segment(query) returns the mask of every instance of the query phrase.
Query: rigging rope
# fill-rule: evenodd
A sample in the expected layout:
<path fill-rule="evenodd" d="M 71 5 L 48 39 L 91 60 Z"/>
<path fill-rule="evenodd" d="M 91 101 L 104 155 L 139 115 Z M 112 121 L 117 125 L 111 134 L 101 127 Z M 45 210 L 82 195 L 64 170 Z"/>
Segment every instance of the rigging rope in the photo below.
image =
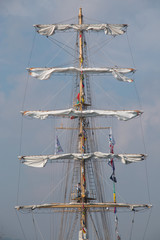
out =
<path fill-rule="evenodd" d="M 47 38 L 53 43 L 59 47 L 60 47 L 60 49 L 58 53 L 53 57 L 55 58 L 53 58 L 49 61 L 47 65 L 49 65 L 49 63 L 53 61 L 59 54 L 62 50 L 63 50 L 69 54 L 70 56 L 74 57 L 74 55 L 70 53 L 70 52 L 65 49 L 65 47 L 67 47 L 73 50 L 74 50 L 74 49 L 70 47 L 65 44 L 61 43 L 61 42 L 50 37 Z M 72 42 L 71 41 L 73 38 L 73 34 L 72 36 L 68 42 Z M 59 45 L 61 44 L 64 46 Z"/>
<path fill-rule="evenodd" d="M 73 168 L 73 166 L 70 170 L 59 182 L 50 192 L 43 200 L 41 203 L 42 204 L 47 200 L 45 199 L 49 199 L 48 198 L 57 188 L 65 179 L 67 175 L 68 175 L 72 172 Z"/>
<path fill-rule="evenodd" d="M 20 132 L 20 142 L 19 151 L 19 155 L 21 155 L 22 146 L 22 142 L 23 128 L 23 116 L 21 116 Z M 21 110 L 24 110 L 24 106 L 26 98 L 26 96 L 28 85 L 29 78 L 29 74 L 28 72 L 26 79 L 26 83 L 25 87 L 23 100 L 22 102 L 22 106 Z M 19 198 L 20 182 L 21 170 L 21 163 L 19 162 L 18 178 L 18 182 L 17 195 L 17 204 L 18 206 Z M 29 56 L 29 60 L 27 66 L 29 67 L 31 60 L 31 59 L 33 52 L 33 48 L 35 43 L 36 33 L 34 33 L 34 35 L 32 45 Z"/>
<path fill-rule="evenodd" d="M 94 230 L 98 240 L 100 239 L 99 235 L 98 234 L 96 227 L 91 214 L 92 213 L 88 212 L 91 219 L 91 220 L 93 227 Z"/>
<path fill-rule="evenodd" d="M 114 102 L 117 106 L 121 108 L 121 106 L 117 100 L 116 102 L 114 98 L 113 98 L 108 94 L 107 93 L 104 89 L 105 88 L 103 88 L 99 85 L 98 85 L 96 81 L 93 81 L 93 82 L 97 87 L 103 91 L 106 96 L 112 100 L 112 102 Z"/>
<path fill-rule="evenodd" d="M 72 18 L 61 21 L 56 24 L 60 24 L 65 23 L 66 25 L 66 22 L 73 20 L 77 20 L 77 17 L 72 17 Z"/>
<path fill-rule="evenodd" d="M 32 215 L 32 219 L 34 224 L 35 230 L 36 233 L 36 227 L 40 235 L 42 240 L 45 240 L 41 232 L 37 222 L 35 218 L 33 217 L 33 213 Z"/>
<path fill-rule="evenodd" d="M 142 240 L 145 240 L 146 233 L 148 229 L 148 226 L 149 224 L 152 211 L 152 209 L 150 209 L 150 211 L 147 221 L 144 233 L 143 238 Z"/>
<path fill-rule="evenodd" d="M 33 214 L 33 211 L 32 213 L 32 219 L 35 232 L 35 234 L 36 240 L 38 239 L 37 234 L 35 222 Z"/>
<path fill-rule="evenodd" d="M 147 191 L 148 195 L 149 203 L 151 203 L 150 198 L 149 182 L 148 173 L 147 165 L 147 161 L 146 159 L 145 164 L 146 179 L 147 181 Z M 144 133 L 142 122 L 142 119 L 140 115 L 140 123 L 141 129 L 142 139 L 144 147 L 145 154 L 147 154 L 145 142 Z M 127 32 L 126 33 L 127 39 L 130 52 L 133 64 L 136 69 L 136 67 L 134 61 L 134 60 L 131 47 L 129 40 L 129 38 Z M 142 110 L 142 105 L 141 103 L 139 94 L 137 88 L 135 80 L 134 83 L 136 93 L 138 100 L 139 105 Z"/>
<path fill-rule="evenodd" d="M 135 211 L 133 211 L 133 215 L 131 227 L 130 237 L 129 240 L 131 240 L 132 236 L 133 228 L 135 215 Z"/>
<path fill-rule="evenodd" d="M 96 175 L 96 180 L 95 184 L 96 184 L 97 195 L 98 201 L 102 202 L 106 201 L 104 199 L 105 195 L 105 191 L 103 182 L 101 182 L 99 176 L 102 176 L 102 172 L 103 168 L 96 160 L 95 162 L 93 162 L 95 177 Z M 101 218 L 101 222 L 100 220 L 99 223 L 102 225 L 99 227 L 98 228 L 101 234 L 101 228 L 103 228 L 103 233 L 106 240 L 110 239 L 110 232 L 111 228 L 109 226 L 109 222 L 108 213 L 102 212 L 100 214 Z M 98 224 L 98 216 L 97 215 L 96 221 L 97 226 Z M 103 237 L 100 238 L 103 239 Z"/>
<path fill-rule="evenodd" d="M 73 234 L 76 228 L 76 226 L 78 223 L 78 218 L 79 216 L 77 211 L 75 218 L 74 223 L 73 221 L 72 227 L 69 234 L 68 234 L 66 239 L 71 239 L 69 240 L 73 239 Z"/>
<path fill-rule="evenodd" d="M 22 233 L 25 240 L 27 240 L 27 238 L 25 234 L 20 220 L 19 216 L 17 212 L 17 210 L 15 210 L 18 220 L 21 230 Z"/>
<path fill-rule="evenodd" d="M 145 162 L 145 171 L 147 183 L 147 191 L 148 195 L 149 203 L 151 203 L 150 195 L 149 182 L 148 172 L 147 163 L 147 159 Z M 146 151 L 146 147 L 144 137 L 144 133 L 143 129 L 141 115 L 140 118 L 140 123 L 142 135 L 143 141 L 145 152 L 146 154 L 147 152 Z"/>

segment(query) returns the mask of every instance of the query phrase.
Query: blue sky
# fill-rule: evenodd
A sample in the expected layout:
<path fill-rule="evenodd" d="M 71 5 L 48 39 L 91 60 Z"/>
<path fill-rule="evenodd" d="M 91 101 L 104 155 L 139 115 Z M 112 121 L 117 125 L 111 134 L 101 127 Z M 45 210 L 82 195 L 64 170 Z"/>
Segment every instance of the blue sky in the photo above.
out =
<path fill-rule="evenodd" d="M 11 240 L 19 240 L 23 238 L 14 209 L 16 202 L 18 185 L 19 163 L 17 157 L 20 151 L 21 117 L 19 113 L 22 107 L 27 79 L 26 69 L 30 60 L 32 46 L 40 40 L 39 47 L 34 46 L 33 57 L 31 61 L 34 65 L 40 61 L 43 65 L 43 60 L 48 54 L 47 48 L 44 44 L 46 40 L 36 37 L 36 41 L 34 42 L 35 33 L 32 25 L 38 23 L 51 23 L 60 22 L 77 16 L 79 7 L 83 7 L 83 13 L 89 20 L 113 23 L 125 23 L 129 24 L 128 35 L 134 61 L 137 71 L 135 75 L 136 87 L 140 96 L 142 108 L 144 111 L 142 118 L 142 124 L 146 150 L 148 157 L 146 165 L 140 166 L 140 170 L 133 168 L 138 175 L 143 175 L 144 181 L 148 181 L 145 177 L 147 165 L 147 172 L 151 202 L 154 206 L 150 219 L 146 240 L 152 239 L 158 240 L 160 233 L 159 227 L 160 199 L 160 193 L 158 185 L 160 164 L 159 159 L 160 133 L 160 88 L 159 77 L 160 69 L 159 65 L 160 51 L 160 33 L 159 29 L 160 3 L 158 0 L 148 1 L 150 0 L 100 0 L 64 1 L 34 0 L 36 1 L 12 0 L 0 1 L 0 70 L 1 74 L 0 81 L 0 109 L 1 113 L 0 120 L 0 129 L 1 157 L 0 180 L 0 237 L 2 234 L 2 239 Z M 137 142 L 136 137 L 143 138 L 142 133 L 139 134 L 141 127 L 136 128 L 137 122 L 133 121 L 130 126 L 127 122 L 125 131 L 124 123 L 117 132 L 117 137 L 124 149 L 132 150 L 144 144 Z M 51 94 L 50 88 L 52 85 L 43 83 L 40 89 L 37 82 L 33 83 L 29 82 L 27 92 L 25 106 L 33 107 L 40 106 L 45 98 L 46 106 L 49 101 L 45 94 Z M 132 61 L 130 56 L 129 61 L 124 50 L 127 43 L 125 36 L 125 43 L 120 46 L 119 50 L 120 55 L 116 55 L 118 64 L 122 62 L 129 65 Z M 27 133 L 26 141 L 27 145 L 23 142 L 22 150 L 28 151 L 34 151 L 33 145 Z M 44 141 L 40 138 L 36 139 L 38 135 L 38 129 L 33 125 L 31 130 L 35 129 L 36 133 L 32 140 L 44 147 Z M 129 107 L 133 107 L 131 100 L 132 96 L 120 90 L 120 96 L 124 95 Z M 145 185 L 143 197 L 142 189 L 138 189 L 140 197 L 148 202 L 147 190 Z M 64 82 L 55 79 L 55 84 L 54 95 L 59 88 L 64 86 Z M 29 188 L 30 180 L 28 179 L 24 184 L 23 191 L 25 188 L 24 199 L 29 193 Z M 125 171 L 126 177 L 120 181 L 125 185 L 126 190 L 122 190 L 125 196 L 127 193 L 127 188 L 131 187 L 124 182 L 128 177 Z M 97 96 L 97 104 L 103 102 L 103 99 L 99 93 Z M 63 106 L 63 101 L 60 100 L 63 96 L 63 90 L 59 97 L 59 107 Z M 103 56 L 97 55 L 98 60 L 102 61 Z M 25 131 L 29 130 L 29 124 L 26 123 Z M 134 101 L 137 109 L 139 107 L 138 102 Z M 28 170 L 23 171 L 26 178 Z M 55 53 L 49 41 L 47 43 Z M 57 101 L 53 106 L 58 108 Z M 109 54 L 114 53 L 114 50 L 110 50 Z M 44 130 L 44 137 L 48 134 Z M 121 166 L 119 172 L 124 171 Z M 41 45 L 44 48 L 41 54 Z M 68 89 L 67 99 L 70 93 Z M 135 129 L 132 133 L 129 129 Z M 116 42 L 109 46 L 113 47 Z M 123 35 L 120 40 L 122 44 Z M 134 172 L 129 169 L 130 174 Z M 100 85 L 103 87 L 103 80 Z M 93 80 L 94 88 L 96 84 Z M 116 90 L 112 92 L 116 95 Z M 30 175 L 34 175 L 33 171 Z M 119 138 L 123 135 L 122 139 Z M 69 88 L 71 84 L 67 86 Z"/>

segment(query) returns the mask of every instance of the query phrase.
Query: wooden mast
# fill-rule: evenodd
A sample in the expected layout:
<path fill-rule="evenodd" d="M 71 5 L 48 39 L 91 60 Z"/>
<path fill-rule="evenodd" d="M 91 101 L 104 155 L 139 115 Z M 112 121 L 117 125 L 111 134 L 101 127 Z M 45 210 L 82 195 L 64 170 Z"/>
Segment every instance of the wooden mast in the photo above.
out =
<path fill-rule="evenodd" d="M 80 178 L 81 192 L 81 196 L 80 201 L 82 204 L 82 208 L 84 208 L 82 211 L 81 212 L 81 222 L 80 220 L 81 225 L 81 229 L 84 233 L 86 228 L 87 223 L 86 210 L 84 207 L 84 204 L 86 200 L 86 191 L 85 172 L 85 163 L 84 159 L 82 159 L 80 165 Z M 80 139 L 80 151 L 82 154 L 85 153 L 85 149 L 84 134 L 84 126 L 83 121 L 84 121 L 83 117 L 80 117 L 80 129 L 79 133 Z M 83 31 L 79 31 L 79 65 L 81 69 L 83 66 Z M 84 102 L 84 98 L 83 79 L 83 71 L 81 71 L 80 78 L 80 87 L 79 98 L 80 102 L 79 109 L 81 112 L 83 109 Z M 82 7 L 79 10 L 79 24 L 82 25 L 83 23 Z"/>

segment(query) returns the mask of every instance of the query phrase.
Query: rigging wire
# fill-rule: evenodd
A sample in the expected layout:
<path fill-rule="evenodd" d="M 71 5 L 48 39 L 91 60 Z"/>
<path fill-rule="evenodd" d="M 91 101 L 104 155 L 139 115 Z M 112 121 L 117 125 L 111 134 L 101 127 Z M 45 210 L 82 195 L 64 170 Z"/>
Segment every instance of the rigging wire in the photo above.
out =
<path fill-rule="evenodd" d="M 48 37 L 50 41 L 52 41 L 54 44 L 56 41 L 57 45 L 57 46 L 61 47 L 63 50 L 64 47 L 69 48 L 69 49 L 74 51 L 75 53 L 75 48 L 72 47 L 68 45 L 68 44 L 70 41 L 69 39 L 68 43 L 66 44 L 52 37 L 53 38 L 49 37 L 51 38 Z M 70 38 L 73 39 L 74 34 L 75 36 L 75 31 Z M 77 54 L 79 54 L 79 50 L 77 48 Z M 70 52 L 69 53 L 70 55 Z"/>
<path fill-rule="evenodd" d="M 96 177 L 96 187 L 98 199 L 100 202 L 104 202 L 105 191 L 103 182 L 99 180 L 102 179 L 98 177 L 102 176 L 102 169 L 103 169 L 101 165 L 100 166 L 96 163 L 98 162 L 94 162 L 94 170 Z M 101 226 L 103 229 L 105 239 L 110 239 L 110 231 L 108 231 L 112 228 L 109 228 L 109 223 L 108 214 L 105 214 L 105 212 L 101 212 L 101 216 L 102 222 L 101 221 L 102 225 Z"/>
<path fill-rule="evenodd" d="M 145 240 L 146 234 L 146 233 L 148 229 L 149 224 L 152 211 L 152 210 L 151 208 L 150 213 L 148 217 L 147 224 L 146 222 L 146 227 L 144 232 L 143 239 L 141 240 Z"/>
<path fill-rule="evenodd" d="M 41 232 L 37 222 L 36 219 L 36 217 L 35 219 L 32 213 L 32 219 L 34 223 L 35 230 L 36 232 L 36 227 L 42 239 L 43 240 L 45 240 Z"/>
<path fill-rule="evenodd" d="M 136 65 L 135 64 L 133 55 L 131 47 L 129 40 L 128 34 L 126 30 L 126 32 L 127 40 L 129 48 L 130 54 L 131 54 L 132 62 L 135 69 L 136 67 Z"/>
<path fill-rule="evenodd" d="M 133 211 L 133 216 L 131 226 L 131 228 L 129 240 L 133 239 L 132 238 L 133 227 L 135 220 L 134 221 L 135 217 L 135 211 Z"/>
<path fill-rule="evenodd" d="M 92 223 L 93 227 L 94 230 L 98 240 L 100 239 L 99 234 L 98 236 L 98 231 L 97 230 L 94 222 L 92 216 L 90 212 L 88 212 Z"/>
<path fill-rule="evenodd" d="M 62 182 L 64 182 L 65 179 L 67 175 L 68 175 L 72 172 L 73 168 L 73 166 L 70 170 L 59 182 L 50 192 L 43 200 L 42 202 L 41 200 L 41 204 L 42 204 L 47 200 L 45 199 L 49 199 L 48 198 L 57 188 Z"/>
<path fill-rule="evenodd" d="M 92 56 L 92 55 L 97 53 L 98 51 L 102 50 L 102 48 L 111 42 L 114 38 L 113 36 L 112 38 L 108 40 L 109 39 L 107 39 L 102 42 L 101 41 L 101 45 L 97 42 L 95 40 L 96 46 L 97 44 L 97 49 L 96 50 L 92 52 L 93 53 L 89 55 Z M 91 47 L 88 49 L 90 50 L 95 47 L 95 45 Z M 104 51 L 101 51 L 103 54 L 104 56 Z M 113 62 L 110 58 L 109 60 L 113 63 Z M 106 55 L 106 50 L 105 53 Z"/>
<path fill-rule="evenodd" d="M 22 224 L 20 220 L 19 216 L 17 212 L 17 210 L 15 210 L 18 220 L 21 230 L 22 233 L 25 240 L 27 240 L 27 238 L 23 229 Z"/>
<path fill-rule="evenodd" d="M 35 234 L 36 240 L 38 240 L 36 228 L 35 222 L 33 214 L 33 211 L 32 213 L 32 220 L 35 232 Z"/>
<path fill-rule="evenodd" d="M 114 37 L 109 38 L 111 39 L 107 39 L 107 38 L 103 41 L 100 43 L 99 43 L 96 41 L 94 41 L 94 45 L 88 48 L 89 56 L 90 60 L 91 59 L 90 57 L 94 54 L 98 52 L 100 50 L 105 46 L 109 44 L 114 38 Z M 109 60 L 114 66 L 115 64 L 111 59 L 110 57 Z M 95 48 L 96 45 L 97 47 L 92 53 L 91 50 L 93 48 Z M 102 51 L 101 52 L 104 56 L 104 51 Z M 89 42 L 89 38 L 87 38 L 87 42 Z M 105 58 L 106 56 L 106 50 L 105 52 Z M 108 53 L 107 53 L 108 55 L 110 54 Z M 93 58 L 92 61 L 93 63 Z M 93 65 L 95 65 L 94 63 Z"/>
<path fill-rule="evenodd" d="M 64 84 L 62 85 L 64 86 L 60 87 L 59 91 L 58 91 L 53 95 L 52 96 L 47 98 L 46 101 L 47 102 L 43 104 L 44 109 L 51 101 L 53 101 L 66 87 L 70 84 L 70 80 L 68 81 Z"/>
<path fill-rule="evenodd" d="M 113 102 L 114 102 L 114 104 L 121 108 L 121 106 L 118 102 L 117 100 L 116 102 L 114 98 L 113 98 L 108 94 L 107 93 L 104 89 L 105 88 L 103 88 L 99 85 L 98 85 L 96 81 L 93 81 L 93 82 L 96 86 L 97 87 L 104 92 L 105 95 Z"/>
<path fill-rule="evenodd" d="M 69 19 L 67 19 L 56 23 L 59 24 L 65 23 L 66 25 L 66 22 L 73 20 L 77 20 L 77 17 L 73 17 Z"/>
<path fill-rule="evenodd" d="M 27 64 L 29 68 L 29 66 L 31 61 L 32 53 L 33 55 L 33 50 L 35 42 L 36 37 L 36 33 L 35 32 L 33 39 L 32 46 L 30 52 L 28 64 Z M 27 75 L 27 79 L 24 93 L 24 97 L 22 103 L 22 111 L 24 108 L 24 104 L 25 102 L 27 89 L 28 87 L 29 73 Z"/>
<path fill-rule="evenodd" d="M 85 19 L 89 20 L 94 21 L 101 24 L 102 22 L 102 21 L 97 19 L 91 18 L 89 18 L 85 16 L 84 19 Z"/>
<path fill-rule="evenodd" d="M 147 185 L 147 191 L 149 202 L 150 203 L 151 203 L 150 192 L 149 183 L 148 170 L 147 163 L 147 159 L 145 162 L 145 170 Z M 144 136 L 144 132 L 142 122 L 142 118 L 140 115 L 140 123 L 142 138 L 143 143 L 144 147 L 145 154 L 147 153 L 146 148 L 145 140 Z M 127 39 L 130 52 L 133 64 L 135 68 L 136 68 L 132 52 L 131 46 L 129 40 L 129 38 L 127 32 L 126 33 Z M 150 211 L 146 225 L 145 232 L 144 230 L 143 240 L 145 239 L 146 232 L 148 228 L 149 223 L 151 214 L 152 212 L 151 208 Z M 134 83 L 136 93 L 138 100 L 139 105 L 142 110 L 142 106 L 139 94 L 137 88 L 135 80 Z"/>
<path fill-rule="evenodd" d="M 22 146 L 22 142 L 23 128 L 23 116 L 21 116 L 20 132 L 20 142 L 19 151 L 19 155 L 21 155 Z M 18 177 L 18 181 L 17 196 L 17 204 L 18 206 L 19 198 L 20 182 L 21 170 L 21 163 L 19 164 Z M 27 74 L 26 83 L 25 89 L 24 91 L 24 95 L 22 103 L 22 110 L 24 110 L 24 105 L 26 97 L 27 87 L 28 89 L 29 74 Z M 35 42 L 36 34 L 34 34 L 32 45 L 29 56 L 29 60 L 27 65 L 29 66 L 29 65 L 31 61 L 31 57 L 33 53 L 33 50 Z"/>
<path fill-rule="evenodd" d="M 61 218 L 60 230 L 59 239 L 64 239 L 65 233 L 67 229 L 67 227 L 70 225 L 71 227 L 71 222 L 72 218 L 70 218 L 70 224 L 69 221 L 67 221 L 68 217 L 69 214 L 65 214 L 65 212 L 63 212 Z M 65 180 L 65 186 L 63 191 L 64 193 L 64 202 L 66 202 L 67 196 L 67 188 L 69 180 L 69 174 L 70 164 L 68 161 L 66 172 L 67 170 L 67 174 Z M 62 183 L 61 186 L 62 188 Z M 70 227 L 69 228 L 70 230 Z"/>
<path fill-rule="evenodd" d="M 47 65 L 55 59 L 59 54 L 62 50 L 63 50 L 68 53 L 68 55 L 72 56 L 73 58 L 74 56 L 74 54 L 72 54 L 64 48 L 67 47 L 73 50 L 74 50 L 74 49 L 70 47 L 66 44 L 64 44 L 59 41 L 52 38 L 48 38 L 50 41 L 59 47 L 60 47 L 60 49 L 58 53 L 57 52 L 56 56 L 53 57 L 55 58 L 53 58 L 49 61 Z M 73 34 L 70 40 L 70 42 L 73 38 L 73 35 L 75 34 Z M 61 44 L 64 46 L 59 45 Z"/>
<path fill-rule="evenodd" d="M 147 163 L 147 159 L 145 162 L 145 171 L 147 183 L 147 191 L 148 195 L 149 203 L 151 203 L 150 192 L 149 183 L 148 170 Z M 141 115 L 140 118 L 140 122 L 142 135 L 144 146 L 145 152 L 146 154 L 146 149 L 144 137 L 144 130 L 143 129 Z"/>
<path fill-rule="evenodd" d="M 148 172 L 147 163 L 147 159 L 145 162 L 145 168 L 147 183 L 147 191 L 148 195 L 149 203 L 151 202 L 150 200 L 150 196 L 149 181 Z M 140 115 L 140 121 L 141 131 L 143 144 L 144 148 L 145 154 L 147 154 L 145 140 L 144 136 L 144 132 L 142 122 L 142 118 Z M 131 47 L 129 40 L 128 34 L 126 33 L 128 43 L 131 56 L 134 67 L 136 68 L 134 61 L 134 60 Z M 134 83 L 135 89 L 139 104 L 139 105 L 142 110 L 142 105 L 141 103 L 139 94 L 137 88 L 135 80 Z"/>

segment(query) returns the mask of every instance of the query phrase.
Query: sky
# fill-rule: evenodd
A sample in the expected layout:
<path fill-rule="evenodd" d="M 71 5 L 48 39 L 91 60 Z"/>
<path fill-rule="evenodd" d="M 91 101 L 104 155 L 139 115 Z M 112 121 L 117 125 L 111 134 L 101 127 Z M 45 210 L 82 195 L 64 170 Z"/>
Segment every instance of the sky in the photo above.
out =
<path fill-rule="evenodd" d="M 138 189 L 139 196 L 143 200 L 150 201 L 153 206 L 147 228 L 147 233 L 144 239 L 147 240 L 151 239 L 158 240 L 160 235 L 159 223 L 160 205 L 159 175 L 160 169 L 159 157 L 160 135 L 160 89 L 159 76 L 160 70 L 159 66 L 160 54 L 160 30 L 159 32 L 160 0 L 155 0 L 151 1 L 147 0 L 91 0 L 70 0 L 66 1 L 62 0 L 57 1 L 53 0 L 30 0 L 26 1 L 22 0 L 1 0 L 0 5 L 0 82 L 0 133 L 1 158 L 0 177 L 0 239 L 9 240 L 24 240 L 23 235 L 21 231 L 14 207 L 16 205 L 19 179 L 19 164 L 17 156 L 23 150 L 29 153 L 29 148 L 33 153 L 34 149 L 33 143 L 44 146 L 44 139 L 48 133 L 43 128 L 43 122 L 40 126 L 42 131 L 40 136 L 36 124 L 32 126 L 31 131 L 35 130 L 36 133 L 31 142 L 29 132 L 29 125 L 26 124 L 24 132 L 28 134 L 21 147 L 22 120 L 19 112 L 24 106 L 31 107 L 41 106 L 44 99 L 46 106 L 50 100 L 48 97 L 52 92 L 50 88 L 53 86 L 49 82 L 47 86 L 43 83 L 40 89 L 37 82 L 26 85 L 27 81 L 27 74 L 25 69 L 32 63 L 37 66 L 38 61 L 42 64 L 47 62 L 47 54 L 52 55 L 44 44 L 45 40 L 37 37 L 35 42 L 35 32 L 32 26 L 37 23 L 48 23 L 63 22 L 67 19 L 75 18 L 78 14 L 79 7 L 83 7 L 83 13 L 89 21 L 94 21 L 114 23 L 127 23 L 129 26 L 128 32 L 129 44 L 128 52 L 131 50 L 131 57 L 129 61 L 124 50 L 127 43 L 126 37 L 124 45 L 122 43 L 123 38 L 122 36 L 119 45 L 119 52 L 121 55 L 116 54 L 118 65 L 122 60 L 124 64 L 130 64 L 133 57 L 137 71 L 135 75 L 136 84 L 134 89 L 140 99 L 140 104 L 134 101 L 136 107 L 140 106 L 143 109 L 144 113 L 141 119 L 139 128 L 136 127 L 137 122 L 133 122 L 130 126 L 127 122 L 125 131 L 123 123 L 117 134 L 118 141 L 122 137 L 121 144 L 124 149 L 140 148 L 143 144 L 143 149 L 148 155 L 147 162 L 139 167 L 143 171 L 140 172 L 134 168 L 134 173 L 130 168 L 128 176 L 125 170 L 125 175 L 121 182 L 125 189 L 129 187 L 130 181 L 126 183 L 127 177 L 136 173 L 146 182 L 145 189 Z M 31 180 L 23 181 L 23 176 L 20 177 L 23 185 L 23 199 L 28 197 Z M 132 96 L 126 93 L 119 86 L 120 98 L 124 95 L 126 101 L 124 105 L 128 104 L 132 107 Z M 56 99 L 54 106 L 56 108 L 63 106 L 64 101 L 62 99 L 64 94 L 65 98 L 69 97 L 70 92 L 67 88 L 68 93 L 61 91 L 59 99 L 59 106 Z M 55 80 L 55 85 L 52 93 L 56 94 L 64 85 L 64 81 Z M 97 106 L 100 101 L 102 108 L 104 104 L 102 95 L 97 91 Z M 57 55 L 50 43 L 46 42 L 55 55 Z M 63 61 L 67 61 L 66 57 L 62 60 L 61 54 L 57 62 Z M 104 64 L 103 59 L 100 59 L 98 52 L 97 57 L 101 64 Z M 108 91 L 106 86 L 103 90 L 103 79 L 101 85 L 101 90 Z M 140 136 L 145 145 L 136 140 Z M 21 175 L 28 176 L 26 168 Z M 114 49 L 109 51 L 109 55 L 115 54 Z M 144 185 L 136 181 L 135 186 Z M 116 94 L 115 90 L 111 89 L 112 94 Z M 25 95 L 27 100 L 23 105 Z M 32 178 L 35 172 L 31 170 Z M 40 45 L 33 46 L 39 41 Z M 120 167 L 120 174 L 124 167 Z M 121 194 L 127 194 L 127 190 L 125 191 Z M 36 190 L 36 184 L 32 191 Z M 116 46 L 114 41 L 112 47 Z M 97 83 L 93 82 L 95 88 Z M 45 187 L 45 181 L 42 187 Z M 41 137 L 44 133 L 44 138 Z M 148 219 L 148 214 L 145 220 Z M 133 131 L 129 130 L 131 127 Z M 24 143 L 26 139 L 26 146 Z"/>

